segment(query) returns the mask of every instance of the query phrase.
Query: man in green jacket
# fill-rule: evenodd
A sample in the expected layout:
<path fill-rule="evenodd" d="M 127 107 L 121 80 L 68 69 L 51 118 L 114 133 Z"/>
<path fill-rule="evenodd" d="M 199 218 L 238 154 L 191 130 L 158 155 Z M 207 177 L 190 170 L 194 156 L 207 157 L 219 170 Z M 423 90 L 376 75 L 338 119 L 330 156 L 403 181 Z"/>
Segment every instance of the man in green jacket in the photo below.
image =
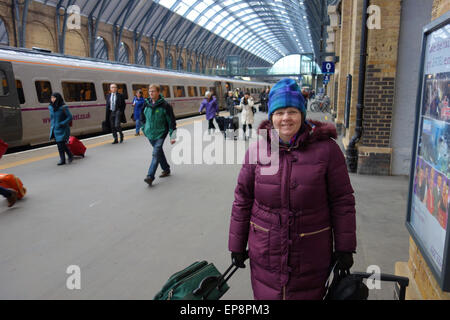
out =
<path fill-rule="evenodd" d="M 166 101 L 160 93 L 160 86 L 153 84 L 149 86 L 149 97 L 145 101 L 144 107 L 141 114 L 141 119 L 144 123 L 143 131 L 153 147 L 152 160 L 147 176 L 144 180 L 150 187 L 155 179 L 155 175 L 158 165 L 160 165 L 163 171 L 160 177 L 166 177 L 170 175 L 171 171 L 163 150 L 163 145 L 166 137 L 169 133 L 171 144 L 174 144 L 176 140 L 176 121 L 172 106 Z"/>

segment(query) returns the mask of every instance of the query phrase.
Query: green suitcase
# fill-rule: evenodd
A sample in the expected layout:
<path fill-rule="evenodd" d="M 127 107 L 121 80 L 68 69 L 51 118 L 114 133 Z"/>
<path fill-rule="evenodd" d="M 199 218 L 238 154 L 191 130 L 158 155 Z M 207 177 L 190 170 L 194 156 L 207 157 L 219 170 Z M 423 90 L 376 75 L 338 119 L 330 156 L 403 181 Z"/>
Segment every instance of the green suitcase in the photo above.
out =
<path fill-rule="evenodd" d="M 229 287 L 226 283 L 238 268 L 236 267 L 226 279 L 224 278 L 234 266 L 232 264 L 226 272 L 222 275 L 214 265 L 205 261 L 198 261 L 171 276 L 160 291 L 155 295 L 154 300 L 218 300 L 228 291 Z"/>

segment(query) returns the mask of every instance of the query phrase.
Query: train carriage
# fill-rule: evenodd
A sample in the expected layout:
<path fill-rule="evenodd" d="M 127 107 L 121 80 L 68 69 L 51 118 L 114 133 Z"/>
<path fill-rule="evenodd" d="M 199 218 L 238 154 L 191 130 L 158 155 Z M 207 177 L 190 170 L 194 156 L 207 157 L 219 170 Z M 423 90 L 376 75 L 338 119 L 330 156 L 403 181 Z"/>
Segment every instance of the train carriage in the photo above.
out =
<path fill-rule="evenodd" d="M 240 89 L 250 91 L 255 101 L 259 100 L 259 92 L 268 87 L 269 83 L 253 82 L 217 77 L 204 76 L 190 73 L 164 70 L 150 67 L 104 61 L 89 58 L 71 57 L 56 54 L 37 52 L 30 49 L 0 48 L 0 76 L 2 83 L 0 90 L 0 137 L 12 146 L 34 145 L 48 142 L 50 123 L 48 107 L 52 92 L 61 92 L 73 115 L 73 125 L 71 129 L 73 135 L 82 135 L 101 132 L 101 124 L 105 117 L 106 96 L 111 83 L 117 83 L 119 92 L 125 95 L 127 106 L 125 113 L 128 128 L 134 126 L 131 117 L 133 110 L 131 106 L 135 92 L 139 89 L 143 89 L 144 95 L 148 95 L 148 84 L 159 84 L 163 95 L 173 107 L 177 118 L 198 114 L 198 110 L 206 91 L 213 91 L 217 98 L 221 109 L 225 107 L 225 97 L 227 90 Z"/>

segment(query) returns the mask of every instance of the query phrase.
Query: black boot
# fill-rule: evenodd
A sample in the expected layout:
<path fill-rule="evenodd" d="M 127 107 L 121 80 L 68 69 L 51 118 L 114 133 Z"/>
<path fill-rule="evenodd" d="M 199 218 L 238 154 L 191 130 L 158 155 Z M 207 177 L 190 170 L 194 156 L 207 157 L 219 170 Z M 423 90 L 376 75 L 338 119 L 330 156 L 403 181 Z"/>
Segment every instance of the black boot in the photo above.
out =
<path fill-rule="evenodd" d="M 57 143 L 58 151 L 60 156 L 60 160 L 57 164 L 58 166 L 66 164 L 65 163 L 65 147 L 64 149 L 65 143 L 63 142 L 59 142 Z"/>

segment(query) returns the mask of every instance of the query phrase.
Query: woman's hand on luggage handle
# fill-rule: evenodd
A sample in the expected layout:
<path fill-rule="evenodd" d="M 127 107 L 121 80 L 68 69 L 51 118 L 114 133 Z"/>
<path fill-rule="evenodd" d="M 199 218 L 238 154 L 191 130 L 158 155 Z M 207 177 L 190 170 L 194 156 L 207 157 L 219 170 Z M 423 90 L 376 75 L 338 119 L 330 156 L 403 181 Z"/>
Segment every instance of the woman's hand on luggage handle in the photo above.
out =
<path fill-rule="evenodd" d="M 246 252 L 231 252 L 231 254 L 232 264 L 240 268 L 244 268 L 246 267 L 244 263 L 245 261 L 248 257 L 248 251 L 244 251 Z"/>
<path fill-rule="evenodd" d="M 340 252 L 338 251 L 334 253 L 337 263 L 336 268 L 340 270 L 348 270 L 352 267 L 354 262 L 353 257 L 353 252 Z"/>

